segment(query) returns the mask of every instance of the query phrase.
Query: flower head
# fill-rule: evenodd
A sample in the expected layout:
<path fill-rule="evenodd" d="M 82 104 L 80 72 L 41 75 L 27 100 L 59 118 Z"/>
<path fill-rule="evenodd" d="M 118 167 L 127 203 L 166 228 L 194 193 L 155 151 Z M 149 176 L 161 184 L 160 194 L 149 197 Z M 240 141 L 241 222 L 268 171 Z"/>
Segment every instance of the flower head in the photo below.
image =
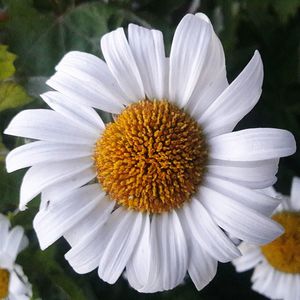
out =
<path fill-rule="evenodd" d="M 294 177 L 292 185 L 291 198 L 277 194 L 283 200 L 282 204 L 277 208 L 273 214 L 272 219 L 280 223 L 285 230 L 283 234 L 270 243 L 260 246 L 251 245 L 243 242 L 240 247 L 243 256 L 234 260 L 233 262 L 238 272 L 245 271 L 254 268 L 254 272 L 251 279 L 253 283 L 252 288 L 256 291 L 272 299 L 294 300 L 300 298 L 300 197 L 300 178 Z"/>
<path fill-rule="evenodd" d="M 0 299 L 8 298 L 15 299 L 30 299 L 32 295 L 31 286 L 21 267 L 15 263 L 16 258 L 19 252 L 20 252 L 27 246 L 28 242 L 27 238 L 24 234 L 23 228 L 19 226 L 10 229 L 10 222 L 4 215 L 0 214 Z"/>
<path fill-rule="evenodd" d="M 187 271 L 198 289 L 203 288 L 215 275 L 218 261 L 227 262 L 241 254 L 226 232 L 240 239 L 259 244 L 271 241 L 282 232 L 282 227 L 267 217 L 278 204 L 277 200 L 252 190 L 271 186 L 275 181 L 279 158 L 295 152 L 295 142 L 292 134 L 284 130 L 265 128 L 251 129 L 232 132 L 237 123 L 252 109 L 260 97 L 263 75 L 262 59 L 257 51 L 240 75 L 229 85 L 227 80 L 223 48 L 208 19 L 204 14 L 188 15 L 184 17 L 176 29 L 169 58 L 165 54 L 162 32 L 130 24 L 127 39 L 122 27 L 105 35 L 101 38 L 101 49 L 106 62 L 88 53 L 74 52 L 67 53 L 56 68 L 56 73 L 46 83 L 55 90 L 41 96 L 52 109 L 29 110 L 21 112 L 11 122 L 5 133 L 40 140 L 14 149 L 6 159 L 8 172 L 31 166 L 22 181 L 20 208 L 25 209 L 28 202 L 41 192 L 42 198 L 40 210 L 33 223 L 43 250 L 64 235 L 72 249 L 64 256 L 78 273 L 86 273 L 98 268 L 99 277 L 113 284 L 124 271 L 131 286 L 142 292 L 153 292 L 171 289 L 181 283 Z M 94 108 L 114 114 L 114 121 L 105 125 Z"/>

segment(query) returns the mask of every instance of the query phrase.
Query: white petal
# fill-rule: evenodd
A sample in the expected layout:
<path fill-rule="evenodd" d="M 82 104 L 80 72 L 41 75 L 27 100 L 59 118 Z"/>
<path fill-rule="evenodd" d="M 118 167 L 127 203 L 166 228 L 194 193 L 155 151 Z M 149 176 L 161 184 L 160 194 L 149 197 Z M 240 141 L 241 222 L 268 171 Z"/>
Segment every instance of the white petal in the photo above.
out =
<path fill-rule="evenodd" d="M 277 193 L 273 186 L 270 187 L 263 189 L 256 190 L 260 193 L 264 194 L 273 198 L 279 199 L 278 200 L 278 201 L 282 199 L 282 195 L 279 193 Z"/>
<path fill-rule="evenodd" d="M 160 215 L 154 215 L 151 224 L 151 255 L 152 257 L 150 265 L 150 276 L 149 280 L 151 280 L 145 288 L 140 291 L 145 292 L 154 292 L 171 289 L 182 283 L 188 267 L 188 252 L 187 245 L 184 233 L 178 217 L 176 211 L 173 211 L 168 213 L 164 213 Z"/>
<path fill-rule="evenodd" d="M 51 91 L 41 95 L 44 101 L 54 110 L 63 116 L 67 118 L 77 124 L 83 127 L 87 127 L 87 129 L 91 129 L 97 133 L 95 134 L 100 134 L 98 133 L 106 127 L 103 122 L 99 116 L 93 108 L 82 105 L 75 103 L 68 98 L 59 92 Z"/>
<path fill-rule="evenodd" d="M 10 293 L 10 298 L 8 299 L 13 300 L 27 300 L 32 299 L 26 295 L 17 295 L 13 293 L 11 295 Z"/>
<path fill-rule="evenodd" d="M 82 238 L 65 254 L 65 258 L 76 272 L 80 274 L 84 274 L 90 272 L 99 266 L 99 262 L 102 252 L 103 254 L 103 249 L 102 240 L 99 236 L 101 232 L 103 226 L 103 222 L 100 222 L 98 226 L 94 226 L 94 228 L 91 228 L 84 238 Z"/>
<path fill-rule="evenodd" d="M 204 112 L 211 104 L 228 86 L 228 82 L 226 77 L 226 73 L 225 58 L 223 48 L 221 43 L 219 39 L 211 27 L 211 38 L 206 55 L 205 62 L 201 71 L 199 75 L 199 78 L 194 91 L 191 96 L 187 104 L 187 108 L 191 116 L 198 120 Z M 198 13 L 196 16 L 207 22 L 211 26 L 212 26 L 208 18 L 204 14 Z"/>
<path fill-rule="evenodd" d="M 129 284 L 135 289 L 139 291 L 142 290 L 147 283 L 149 279 L 150 273 L 151 249 L 150 236 L 150 219 L 149 214 L 145 216 L 144 226 L 141 232 L 141 236 L 130 259 L 127 264 L 126 269 L 126 273 Z"/>
<path fill-rule="evenodd" d="M 165 79 L 164 81 L 166 85 L 166 99 L 170 99 L 169 92 L 169 78 L 170 62 L 170 58 L 168 57 L 166 57 L 166 62 L 165 66 L 166 70 L 165 75 Z"/>
<path fill-rule="evenodd" d="M 24 274 L 22 269 L 20 266 L 16 265 L 14 268 L 16 269 L 10 273 L 9 297 L 10 300 L 12 299 L 21 300 L 27 300 L 31 299 L 32 293 L 31 289 L 31 285 L 28 283 L 28 279 L 27 278 Z M 13 297 L 10 296 L 13 295 Z"/>
<path fill-rule="evenodd" d="M 276 182 L 276 174 L 278 170 L 278 159 L 274 159 L 270 160 L 256 161 L 249 162 L 245 162 L 214 160 L 211 161 L 207 168 L 208 174 L 228 180 L 231 180 L 241 185 L 254 189 L 259 189 L 268 187 Z"/>
<path fill-rule="evenodd" d="M 274 270 L 274 276 L 272 280 L 273 287 L 270 283 L 265 289 L 265 295 L 272 295 L 273 298 L 280 299 L 285 299 L 285 296 L 288 296 L 293 286 L 292 283 L 293 274 L 286 274 L 279 272 L 276 270 Z M 298 298 L 292 298 L 293 300 Z"/>
<path fill-rule="evenodd" d="M 124 95 L 120 89 L 115 79 L 114 79 L 105 62 L 93 55 L 77 51 L 72 51 L 67 53 L 56 67 L 57 73 L 48 80 L 47 84 L 54 89 L 69 97 L 75 103 L 79 103 L 86 106 L 91 106 L 106 111 L 114 113 L 119 113 L 123 107 L 122 103 L 125 103 Z"/>
<path fill-rule="evenodd" d="M 106 63 L 101 59 L 95 56 L 88 53 L 77 51 L 72 51 L 67 53 L 56 67 L 55 69 L 64 73 L 71 75 L 75 78 L 82 81 L 85 85 L 87 83 L 92 85 L 96 91 L 101 91 L 102 99 L 96 98 L 98 105 L 103 105 L 111 107 L 114 107 L 114 109 L 119 109 L 123 106 L 119 104 L 124 104 L 124 95 L 119 87 L 117 82 L 112 75 Z M 102 104 L 100 103 L 105 102 Z"/>
<path fill-rule="evenodd" d="M 282 195 L 278 193 L 277 196 L 278 194 L 277 198 L 281 200 L 281 204 L 277 207 L 274 213 L 276 212 L 287 211 L 293 210 L 291 203 L 291 198 L 288 196 Z"/>
<path fill-rule="evenodd" d="M 261 59 L 257 50 L 252 59 L 241 73 L 218 98 L 216 101 L 215 100 L 197 121 L 203 126 L 205 134 L 210 136 L 214 136 L 229 132 L 231 132 L 236 125 L 246 114 L 250 112 L 257 102 L 261 94 L 261 89 L 263 77 L 263 68 Z"/>
<path fill-rule="evenodd" d="M 294 177 L 292 182 L 291 195 L 290 200 L 291 204 L 291 208 L 294 210 L 300 210 L 300 178 L 298 177 Z"/>
<path fill-rule="evenodd" d="M 0 213 L 0 237 L 1 241 L 0 246 L 0 254 L 3 250 L 5 245 L 5 241 L 7 240 L 10 226 L 10 223 L 7 217 L 6 217 Z"/>
<path fill-rule="evenodd" d="M 43 201 L 46 206 L 48 206 L 50 202 L 54 202 L 58 201 L 74 189 L 78 188 L 89 182 L 95 178 L 96 174 L 94 168 L 89 168 L 79 173 L 76 173 L 67 178 L 63 180 L 53 184 L 50 186 L 43 189 L 41 196 L 42 201 L 41 202 L 41 207 L 43 207 Z"/>
<path fill-rule="evenodd" d="M 202 289 L 215 277 L 217 270 L 217 260 L 208 253 L 198 244 L 192 241 L 190 247 L 190 260 L 188 270 L 188 272 L 192 280 L 198 291 Z"/>
<path fill-rule="evenodd" d="M 253 268 L 263 259 L 262 256 L 260 249 L 258 246 L 248 244 L 244 242 L 242 242 L 239 247 L 240 250 L 242 254 L 243 255 L 237 258 L 232 262 L 235 267 L 237 272 L 243 272 L 249 270 Z"/>
<path fill-rule="evenodd" d="M 14 149 L 7 155 L 6 160 L 6 167 L 8 172 L 12 172 L 19 169 L 28 167 L 36 164 L 53 162 L 85 157 L 92 157 L 93 148 L 89 145 L 83 145 L 61 144 L 51 142 L 43 141 L 39 141 L 35 142 L 29 143 Z"/>
<path fill-rule="evenodd" d="M 261 263 L 257 265 L 255 269 L 254 270 L 253 274 L 251 278 L 251 282 L 253 282 L 257 280 L 258 278 L 266 276 L 264 275 L 270 271 L 270 269 L 273 269 L 266 261 L 264 258 L 265 257 L 261 257 L 263 258 Z"/>
<path fill-rule="evenodd" d="M 103 197 L 98 203 L 97 207 L 91 212 L 79 223 L 75 225 L 64 233 L 64 237 L 72 247 L 73 247 L 85 239 L 85 237 L 89 235 L 89 233 L 95 225 L 101 219 L 101 223 L 100 225 L 105 223 L 109 217 L 115 205 L 115 201 L 112 200 L 107 197 Z"/>
<path fill-rule="evenodd" d="M 5 242 L 4 251 L 6 253 L 14 260 L 16 259 L 17 255 L 20 251 L 20 249 L 24 235 L 24 229 L 20 226 L 15 226 L 15 227 L 11 229 Z"/>
<path fill-rule="evenodd" d="M 269 159 L 287 156 L 293 154 L 296 150 L 296 143 L 293 135 L 288 131 L 280 129 L 268 128 L 255 128 L 253 129 L 247 129 L 229 133 L 218 136 L 209 140 L 210 148 L 210 154 L 211 158 L 238 161 L 253 161 Z"/>
<path fill-rule="evenodd" d="M 208 108 L 228 86 L 228 83 L 226 75 L 226 69 L 224 69 L 210 79 L 214 81 L 212 81 L 208 84 L 203 82 L 203 85 L 197 84 L 188 104 L 186 106 L 189 113 L 195 120 L 199 120 L 201 116 Z M 202 125 L 200 122 L 200 126 L 203 127 Z"/>
<path fill-rule="evenodd" d="M 129 45 L 126 38 L 123 28 L 118 28 L 118 29 L 104 35 L 101 40 L 101 47 L 103 55 L 110 70 L 113 75 L 121 88 L 127 97 L 126 99 L 128 103 L 137 101 L 145 98 L 144 90 L 142 80 L 136 63 Z"/>
<path fill-rule="evenodd" d="M 52 110 L 44 109 L 34 109 L 32 110 L 25 110 L 16 115 L 12 120 L 4 132 L 6 134 L 24 137 L 28 138 L 45 140 L 53 142 L 90 145 L 93 145 L 96 140 L 99 136 L 81 127 L 71 123 L 62 116 Z"/>
<path fill-rule="evenodd" d="M 256 161 L 284 157 L 293 154 L 296 150 L 296 145 L 294 137 L 289 131 L 279 129 L 267 128 L 256 128 L 252 129 L 248 129 L 225 134 L 213 138 L 209 140 L 210 150 L 210 157 L 215 159 L 235 161 Z"/>
<path fill-rule="evenodd" d="M 24 234 L 19 247 L 19 253 L 24 250 L 24 249 L 28 247 L 29 243 L 29 241 L 27 237 L 24 235 L 26 234 Z"/>
<path fill-rule="evenodd" d="M 270 216 L 274 210 L 280 203 L 278 199 L 248 188 L 234 183 L 229 180 L 225 180 L 217 177 L 213 177 L 209 176 L 206 176 L 205 185 L 210 188 L 228 197 L 233 199 L 246 206 L 250 208 L 258 211 L 267 216 Z"/>
<path fill-rule="evenodd" d="M 181 109 L 187 103 L 193 92 L 198 81 L 199 76 L 206 61 L 206 56 L 209 49 L 208 49 L 212 36 L 212 28 L 210 24 L 198 17 L 188 14 L 181 21 L 177 27 L 174 35 L 170 55 L 170 66 L 169 89 L 170 101 L 175 102 Z"/>
<path fill-rule="evenodd" d="M 256 279 L 253 285 L 252 284 L 252 289 L 268 297 L 273 297 L 274 293 L 274 288 L 278 283 L 276 274 L 274 269 L 270 267 L 265 264 L 261 264 L 256 267 L 252 277 L 251 281 L 253 277 L 257 276 L 256 273 L 260 273 L 257 281 Z"/>
<path fill-rule="evenodd" d="M 240 255 L 239 251 L 231 241 L 225 234 L 217 225 L 211 217 L 207 211 L 200 202 L 193 198 L 190 203 L 185 204 L 180 211 L 180 219 L 183 224 L 186 236 L 192 236 L 198 244 L 202 247 L 212 256 L 219 261 L 223 262 L 227 262 Z M 201 197 L 199 197 L 199 198 L 201 202 Z"/>
<path fill-rule="evenodd" d="M 104 192 L 101 191 L 98 183 L 94 184 L 88 185 L 73 191 L 59 201 L 38 212 L 34 219 L 33 225 L 38 237 L 41 249 L 44 250 L 58 239 L 67 231 L 77 224 L 91 212 L 105 196 Z"/>
<path fill-rule="evenodd" d="M 277 223 L 271 219 L 252 209 L 248 208 L 242 204 L 222 194 L 202 186 L 198 196 L 197 197 L 213 217 L 219 226 L 221 227 L 232 235 L 247 242 L 261 245 L 270 242 L 284 232 L 284 229 Z"/>
<path fill-rule="evenodd" d="M 26 209 L 26 204 L 41 192 L 41 191 L 54 184 L 62 181 L 67 180 L 74 175 L 80 175 L 80 173 L 92 168 L 93 163 L 90 158 L 82 158 L 78 159 L 60 162 L 56 162 L 49 164 L 38 164 L 30 168 L 25 175 L 22 182 L 20 194 L 20 210 Z"/>
<path fill-rule="evenodd" d="M 300 299 L 300 277 L 299 273 L 295 275 L 293 274 L 289 274 L 289 281 L 288 283 L 284 282 L 285 284 L 283 291 L 285 292 L 285 297 L 287 297 L 283 299 L 288 300 Z M 282 274 L 283 276 L 285 275 L 283 274 Z"/>
<path fill-rule="evenodd" d="M 79 224 L 64 234 L 64 235 L 73 247 L 65 255 L 65 257 L 77 273 L 81 274 L 88 273 L 98 267 L 100 258 L 106 245 L 103 240 L 103 226 L 111 216 L 111 212 L 115 204 L 115 202 L 105 198 L 99 204 L 86 218 L 81 224 Z"/>
<path fill-rule="evenodd" d="M 145 93 L 149 99 L 166 99 L 167 95 L 166 89 L 167 87 L 165 78 L 166 76 L 166 59 L 165 55 L 163 37 L 161 32 L 157 30 L 150 30 L 133 24 L 129 24 L 128 29 L 128 38 L 130 47 L 138 67 L 144 87 Z"/>
<path fill-rule="evenodd" d="M 103 111 L 118 114 L 121 112 L 124 107 L 121 102 L 117 104 L 113 102 L 109 103 L 107 102 L 106 95 L 103 90 L 98 87 L 93 85 L 93 83 L 85 82 L 82 83 L 71 75 L 61 72 L 57 72 L 45 83 L 57 91 L 73 100 L 75 103 L 79 103 L 84 106 L 97 108 Z"/>
<path fill-rule="evenodd" d="M 8 270 L 12 270 L 13 268 L 15 263 L 15 259 L 11 257 L 8 253 L 4 252 L 0 252 L 0 262 L 1 268 L 7 269 Z"/>
<path fill-rule="evenodd" d="M 142 213 L 130 211 L 128 209 L 120 208 L 121 214 L 115 218 L 113 213 L 109 221 L 103 226 L 102 237 L 105 245 L 100 259 L 98 273 L 99 277 L 105 281 L 111 284 L 115 283 L 120 276 L 132 254 L 136 244 L 140 236 L 142 227 L 145 220 Z"/>

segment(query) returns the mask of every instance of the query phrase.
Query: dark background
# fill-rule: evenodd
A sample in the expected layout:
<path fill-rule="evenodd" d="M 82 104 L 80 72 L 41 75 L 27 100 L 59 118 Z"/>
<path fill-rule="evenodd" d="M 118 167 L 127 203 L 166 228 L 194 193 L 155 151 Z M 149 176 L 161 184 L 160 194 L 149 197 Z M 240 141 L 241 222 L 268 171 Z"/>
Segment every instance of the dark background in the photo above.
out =
<path fill-rule="evenodd" d="M 28 97 L 17 103 L 7 99 L 0 87 L 0 128 L 2 132 L 14 115 L 23 108 L 39 108 L 44 106 L 38 95 L 47 89 L 43 82 L 54 72 L 54 67 L 68 50 L 81 50 L 101 56 L 99 41 L 103 34 L 120 26 L 126 26 L 131 22 L 161 30 L 164 34 L 167 51 L 169 51 L 174 31 L 181 18 L 188 12 L 202 11 L 209 16 L 223 44 L 226 56 L 228 76 L 230 83 L 249 61 L 255 49 L 259 50 L 263 59 L 265 76 L 262 96 L 259 103 L 247 117 L 238 125 L 238 129 L 249 127 L 276 127 L 290 130 L 299 141 L 300 130 L 299 113 L 300 115 L 299 82 L 300 77 L 299 54 L 300 27 L 299 0 L 246 0 L 242 1 L 224 0 L 189 1 L 183 0 L 100 1 L 42 0 L 2 0 L 0 4 L 0 43 L 8 46 L 8 50 L 18 56 L 15 61 L 16 73 L 9 79 L 23 88 Z M 231 264 L 219 264 L 218 272 L 214 280 L 198 293 L 188 277 L 185 283 L 172 291 L 150 295 L 139 294 L 129 287 L 126 281 L 122 279 L 112 286 L 102 282 L 97 276 L 96 271 L 86 275 L 75 274 L 63 257 L 68 248 L 67 242 L 61 240 L 45 251 L 40 251 L 32 226 L 32 220 L 38 208 L 39 200 L 35 199 L 28 210 L 16 215 L 16 209 L 18 205 L 19 188 L 24 171 L 5 174 L 4 159 L 7 152 L 24 141 L 1 135 L 0 140 L 0 212 L 8 214 L 13 224 L 19 224 L 25 227 L 31 245 L 20 255 L 18 259 L 34 288 L 34 298 L 53 299 L 165 299 L 179 300 L 260 299 L 266 299 L 252 291 L 250 282 L 251 272 L 237 274 Z M 300 158 L 298 152 L 294 156 L 281 160 L 276 187 L 278 191 L 289 195 L 291 179 L 296 175 L 300 176 Z M 4 100 L 10 103 L 4 107 Z"/>

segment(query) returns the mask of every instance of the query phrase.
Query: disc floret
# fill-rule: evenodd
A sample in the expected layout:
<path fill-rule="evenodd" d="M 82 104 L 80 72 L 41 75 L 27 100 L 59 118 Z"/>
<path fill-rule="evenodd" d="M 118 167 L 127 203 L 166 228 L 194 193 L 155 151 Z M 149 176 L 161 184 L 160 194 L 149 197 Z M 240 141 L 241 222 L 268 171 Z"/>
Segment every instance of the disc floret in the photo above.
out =
<path fill-rule="evenodd" d="M 300 272 L 300 212 L 292 212 L 284 211 L 275 214 L 272 218 L 283 226 L 285 230 L 284 234 L 279 237 L 270 243 L 261 247 L 261 249 L 263 254 L 269 263 L 277 270 L 282 272 L 295 274 Z"/>
<path fill-rule="evenodd" d="M 144 212 L 160 213 L 180 207 L 196 192 L 203 178 L 208 155 L 207 148 L 202 130 L 198 124 L 187 113 L 165 100 L 142 100 L 127 107 L 117 118 L 115 122 L 108 125 L 96 144 L 94 155 L 98 181 L 111 198 L 119 204 L 128 208 Z"/>

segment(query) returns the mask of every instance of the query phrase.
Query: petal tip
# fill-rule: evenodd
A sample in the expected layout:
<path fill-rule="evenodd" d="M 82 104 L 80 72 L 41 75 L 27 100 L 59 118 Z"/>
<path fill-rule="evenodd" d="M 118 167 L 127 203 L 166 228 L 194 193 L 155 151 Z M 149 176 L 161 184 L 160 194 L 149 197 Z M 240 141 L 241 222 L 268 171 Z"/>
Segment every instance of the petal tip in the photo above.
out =
<path fill-rule="evenodd" d="M 20 211 L 24 211 L 28 209 L 29 208 L 25 205 L 20 203 L 19 205 L 19 209 Z"/>
<path fill-rule="evenodd" d="M 291 154 L 289 155 L 292 155 L 296 152 L 297 148 L 296 141 L 294 135 L 290 132 L 289 132 L 291 143 Z"/>
<path fill-rule="evenodd" d="M 12 166 L 10 162 L 10 159 L 9 161 L 7 157 L 6 160 L 6 169 L 7 173 L 11 173 L 15 171 L 15 170 Z"/>
<path fill-rule="evenodd" d="M 211 24 L 209 17 L 205 14 L 203 13 L 197 13 L 195 16 L 208 23 Z"/>

